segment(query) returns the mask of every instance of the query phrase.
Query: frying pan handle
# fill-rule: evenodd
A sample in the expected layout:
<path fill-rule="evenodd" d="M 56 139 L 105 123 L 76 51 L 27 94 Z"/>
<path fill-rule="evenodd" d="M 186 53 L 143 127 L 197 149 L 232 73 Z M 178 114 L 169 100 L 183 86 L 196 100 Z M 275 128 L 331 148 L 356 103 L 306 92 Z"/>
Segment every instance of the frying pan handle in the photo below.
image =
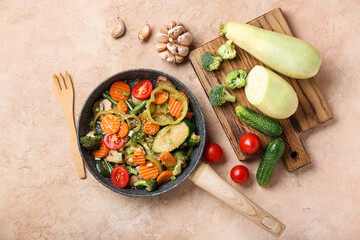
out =
<path fill-rule="evenodd" d="M 198 166 L 189 178 L 192 181 L 198 186 L 210 193 L 219 199 L 223 202 L 237 211 L 259 226 L 267 231 L 273 235 L 279 237 L 285 228 L 285 225 L 264 210 L 254 202 L 232 187 L 224 180 L 207 164 L 201 161 L 200 161 Z"/>

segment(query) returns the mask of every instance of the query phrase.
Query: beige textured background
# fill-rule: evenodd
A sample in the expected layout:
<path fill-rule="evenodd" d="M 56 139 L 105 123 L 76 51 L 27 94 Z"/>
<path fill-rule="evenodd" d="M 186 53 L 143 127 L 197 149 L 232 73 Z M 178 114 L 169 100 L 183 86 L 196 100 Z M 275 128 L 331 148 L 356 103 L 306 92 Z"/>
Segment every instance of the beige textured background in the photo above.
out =
<path fill-rule="evenodd" d="M 225 151 L 224 161 L 212 167 L 234 187 L 248 196 L 288 226 L 280 239 L 355 239 L 360 237 L 359 219 L 360 211 L 359 165 L 360 145 L 360 120 L 359 41 L 360 23 L 359 18 L 360 6 L 359 1 L 324 0 L 314 1 L 287 0 L 283 1 L 157 1 L 85 1 L 24 1 L 2 0 L 0 4 L 0 120 L 2 124 L 0 143 L 0 239 L 273 239 L 272 236 L 188 181 L 170 193 L 150 199 L 132 199 L 112 192 L 101 185 L 88 173 L 86 180 L 79 180 L 75 172 L 64 115 L 54 95 L 51 77 L 53 72 L 68 70 L 72 76 L 76 93 L 75 102 L 76 119 L 86 97 L 99 82 L 112 74 L 129 68 L 144 67 L 162 70 L 180 79 L 193 90 L 202 106 L 206 117 L 209 134 L 208 140 L 220 143 Z M 295 35 L 315 45 L 323 55 L 323 64 L 316 78 L 334 113 L 334 121 L 304 135 L 303 142 L 313 163 L 291 174 L 286 171 L 282 162 L 277 165 L 271 184 L 265 190 L 256 184 L 255 175 L 259 159 L 244 163 L 250 169 L 250 180 L 244 185 L 233 184 L 229 176 L 229 171 L 238 161 L 189 63 L 177 66 L 160 61 L 154 48 L 155 40 L 154 36 L 161 24 L 173 19 L 181 21 L 188 27 L 195 37 L 194 46 L 198 46 L 216 37 L 219 24 L 229 21 L 248 21 L 276 7 L 281 7 Z M 116 15 L 121 15 L 127 26 L 126 36 L 116 41 L 109 36 Z M 137 32 L 144 23 L 150 23 L 153 28 L 153 35 L 148 43 L 142 44 L 136 38 Z"/>

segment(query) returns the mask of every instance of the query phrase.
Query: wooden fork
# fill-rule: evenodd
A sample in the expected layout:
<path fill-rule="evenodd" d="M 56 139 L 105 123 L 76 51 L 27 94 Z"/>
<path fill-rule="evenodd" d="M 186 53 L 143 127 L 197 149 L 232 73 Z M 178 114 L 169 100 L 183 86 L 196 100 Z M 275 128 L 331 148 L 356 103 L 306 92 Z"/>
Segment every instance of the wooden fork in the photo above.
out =
<path fill-rule="evenodd" d="M 73 87 L 71 79 L 69 75 L 66 70 L 65 75 L 65 80 L 61 72 L 59 75 L 60 81 L 55 74 L 53 76 L 54 88 L 56 95 L 65 114 L 65 115 L 69 129 L 73 156 L 77 173 L 80 179 L 86 178 L 85 171 L 83 161 L 78 148 L 77 137 L 74 119 L 73 108 L 74 102 L 73 91 Z"/>

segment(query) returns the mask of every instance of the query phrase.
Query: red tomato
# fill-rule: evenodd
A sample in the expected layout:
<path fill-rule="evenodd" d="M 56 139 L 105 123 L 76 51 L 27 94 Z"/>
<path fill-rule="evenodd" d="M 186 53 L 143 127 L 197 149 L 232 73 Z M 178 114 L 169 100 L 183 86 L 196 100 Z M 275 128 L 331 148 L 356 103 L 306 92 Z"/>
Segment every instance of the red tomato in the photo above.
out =
<path fill-rule="evenodd" d="M 213 163 L 219 162 L 223 157 L 223 151 L 221 147 L 218 144 L 214 143 L 207 143 L 204 150 L 203 157 L 206 161 Z"/>
<path fill-rule="evenodd" d="M 120 138 L 117 134 L 113 134 L 107 133 L 104 137 L 104 142 L 106 147 L 113 150 L 117 150 L 121 148 L 124 144 L 125 142 L 125 138 L 121 137 Z"/>
<path fill-rule="evenodd" d="M 244 183 L 248 180 L 249 176 L 249 172 L 247 168 L 245 166 L 241 165 L 238 165 L 233 167 L 230 173 L 230 175 L 232 179 L 235 183 Z"/>
<path fill-rule="evenodd" d="M 128 184 L 129 180 L 129 175 L 127 171 L 123 166 L 119 165 L 114 168 L 111 173 L 111 179 L 112 183 L 118 187 L 123 188 Z"/>
<path fill-rule="evenodd" d="M 259 149 L 261 144 L 260 145 L 260 140 L 258 136 L 252 133 L 248 133 L 244 135 L 243 135 L 240 140 L 239 143 L 241 149 L 244 153 L 248 154 L 252 154 L 256 153 Z"/>
<path fill-rule="evenodd" d="M 132 90 L 132 95 L 137 99 L 142 100 L 147 99 L 150 95 L 153 89 L 152 83 L 148 80 L 144 80 L 136 84 Z"/>

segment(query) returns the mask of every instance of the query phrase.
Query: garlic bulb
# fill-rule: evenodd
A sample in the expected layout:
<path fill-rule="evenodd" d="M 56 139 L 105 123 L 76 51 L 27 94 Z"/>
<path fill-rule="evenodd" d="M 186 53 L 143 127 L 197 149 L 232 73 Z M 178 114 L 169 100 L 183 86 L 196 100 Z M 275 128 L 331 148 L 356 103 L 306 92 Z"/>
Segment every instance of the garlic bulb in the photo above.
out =
<path fill-rule="evenodd" d="M 113 29 L 112 33 L 111 34 L 112 37 L 116 39 L 119 38 L 124 35 L 125 31 L 125 26 L 124 22 L 119 18 L 121 17 L 117 17 L 117 24 Z"/>
<path fill-rule="evenodd" d="M 179 63 L 183 62 L 185 58 L 189 53 L 189 47 L 192 42 L 192 33 L 188 32 L 186 28 L 182 23 L 178 23 L 174 21 L 172 21 L 167 24 L 160 27 L 160 31 L 156 36 L 158 43 L 156 46 L 156 49 L 159 53 L 160 58 L 168 62 L 175 63 Z"/>

